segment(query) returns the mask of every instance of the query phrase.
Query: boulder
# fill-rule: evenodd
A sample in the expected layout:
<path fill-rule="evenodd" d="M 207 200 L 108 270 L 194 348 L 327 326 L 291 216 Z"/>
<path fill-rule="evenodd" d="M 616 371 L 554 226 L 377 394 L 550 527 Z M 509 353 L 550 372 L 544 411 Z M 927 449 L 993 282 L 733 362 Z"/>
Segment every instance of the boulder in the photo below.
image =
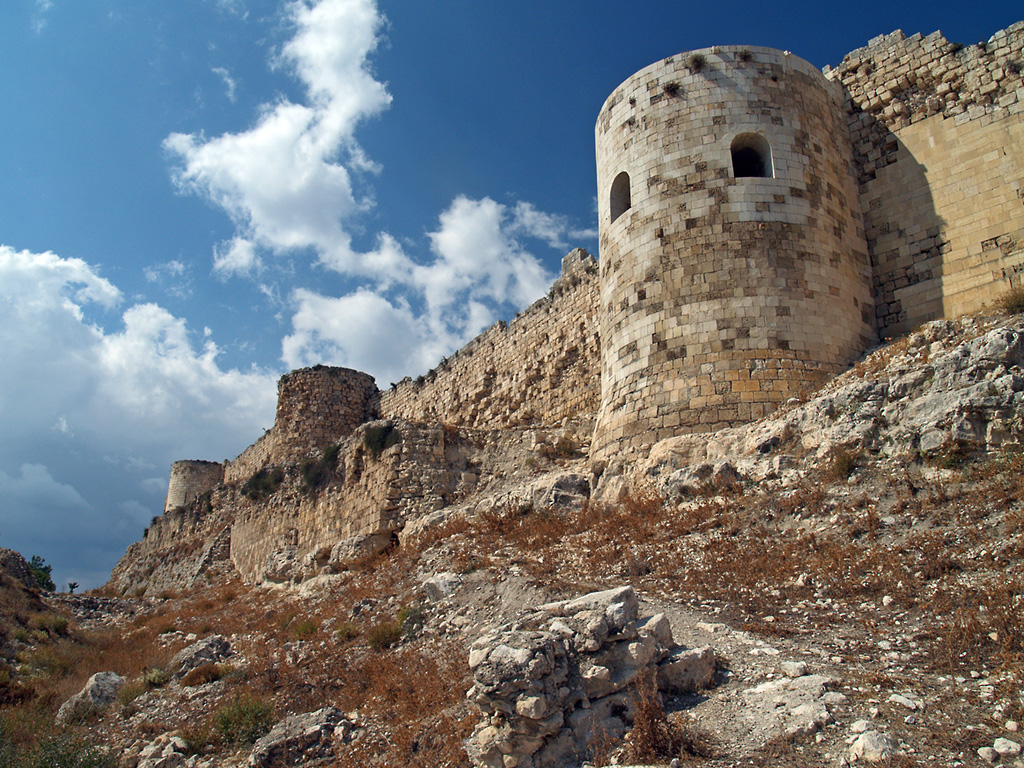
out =
<path fill-rule="evenodd" d="M 95 674 L 89 679 L 83 689 L 63 703 L 58 711 L 56 718 L 58 723 L 63 723 L 84 718 L 90 714 L 104 709 L 114 702 L 118 693 L 125 683 L 125 678 L 112 671 L 108 671 Z"/>
<path fill-rule="evenodd" d="M 179 651 L 171 660 L 170 667 L 172 677 L 176 679 L 184 676 L 192 670 L 204 664 L 217 663 L 231 655 L 230 643 L 222 635 L 211 635 Z"/>
<path fill-rule="evenodd" d="M 886 761 L 894 755 L 894 745 L 892 741 L 887 735 L 874 731 L 868 731 L 859 735 L 849 749 L 849 757 L 852 762 L 865 761 L 871 763 Z"/>
<path fill-rule="evenodd" d="M 249 757 L 248 764 L 251 768 L 275 768 L 331 758 L 334 744 L 347 740 L 354 728 L 352 722 L 345 717 L 341 711 L 333 707 L 327 707 L 316 711 L 289 716 L 272 728 L 270 732 L 256 742 Z"/>

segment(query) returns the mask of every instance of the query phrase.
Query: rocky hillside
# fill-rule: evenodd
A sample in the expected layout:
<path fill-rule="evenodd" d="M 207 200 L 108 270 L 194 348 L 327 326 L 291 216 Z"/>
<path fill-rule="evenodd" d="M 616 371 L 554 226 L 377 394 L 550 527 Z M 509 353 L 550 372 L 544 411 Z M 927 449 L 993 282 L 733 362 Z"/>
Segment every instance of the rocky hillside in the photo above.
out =
<path fill-rule="evenodd" d="M 500 768 L 686 762 L 719 766 L 921 765 L 1022 765 L 1024 607 L 1024 318 L 972 318 L 932 323 L 872 354 L 826 388 L 749 427 L 664 441 L 643 462 L 590 467 L 580 450 L 584 427 L 510 433 L 500 440 L 471 432 L 447 435 L 468 463 L 459 472 L 460 490 L 406 523 L 390 545 L 329 567 L 293 557 L 285 578 L 246 585 L 224 559 L 203 578 L 140 597 L 67 596 L 52 605 L 72 617 L 63 634 L 7 636 L 4 687 L 25 693 L 2 711 L 7 754 L 26 755 L 61 710 L 55 735 L 77 734 L 107 751 L 89 758 L 134 768 L 299 765 L 473 765 Z"/>

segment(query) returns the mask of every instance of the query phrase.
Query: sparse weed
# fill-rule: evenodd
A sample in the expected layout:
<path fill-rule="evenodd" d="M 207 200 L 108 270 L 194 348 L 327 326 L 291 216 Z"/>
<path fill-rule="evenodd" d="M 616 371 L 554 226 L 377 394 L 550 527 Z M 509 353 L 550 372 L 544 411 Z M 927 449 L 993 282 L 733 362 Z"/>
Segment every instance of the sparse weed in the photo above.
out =
<path fill-rule="evenodd" d="M 214 714 L 212 720 L 212 730 L 222 743 L 232 746 L 240 746 L 252 744 L 268 732 L 273 724 L 273 705 L 266 701 L 249 696 L 245 696 L 233 700 L 221 706 Z"/>

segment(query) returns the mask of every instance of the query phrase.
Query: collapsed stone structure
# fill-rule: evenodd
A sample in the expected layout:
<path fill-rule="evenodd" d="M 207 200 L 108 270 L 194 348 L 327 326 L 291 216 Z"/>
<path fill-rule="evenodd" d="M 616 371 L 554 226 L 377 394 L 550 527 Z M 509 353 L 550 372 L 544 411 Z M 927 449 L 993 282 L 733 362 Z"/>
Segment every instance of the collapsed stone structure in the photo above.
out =
<path fill-rule="evenodd" d="M 941 35 L 883 35 L 822 72 L 788 52 L 737 46 L 710 48 L 675 56 L 639 71 L 614 91 L 600 111 L 596 127 L 601 261 L 578 249 L 567 255 L 551 291 L 509 323 L 498 323 L 425 375 L 379 391 L 369 375 L 321 365 L 282 377 L 275 426 L 232 462 L 176 462 L 163 514 L 116 568 L 110 584 L 121 591 L 154 591 L 235 569 L 249 580 L 291 580 L 342 567 L 386 547 L 407 524 L 470 497 L 506 470 L 502 457 L 526 461 L 539 450 L 589 453 L 593 482 L 603 483 L 664 438 L 714 431 L 755 420 L 843 370 L 878 338 L 904 333 L 924 321 L 977 310 L 1020 282 L 1024 259 L 1024 34 L 1023 21 L 972 47 L 950 43 Z"/>

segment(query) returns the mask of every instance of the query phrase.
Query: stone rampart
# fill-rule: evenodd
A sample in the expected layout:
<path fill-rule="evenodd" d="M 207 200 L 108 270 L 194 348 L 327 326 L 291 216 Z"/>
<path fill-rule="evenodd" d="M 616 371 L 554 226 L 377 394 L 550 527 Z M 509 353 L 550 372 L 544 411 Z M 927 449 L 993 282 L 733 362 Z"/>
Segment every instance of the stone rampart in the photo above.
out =
<path fill-rule="evenodd" d="M 1024 21 L 994 34 L 987 42 L 965 46 L 950 42 L 940 33 L 907 37 L 900 31 L 873 39 L 868 45 L 849 54 L 836 68 L 826 68 L 825 76 L 841 84 L 846 92 L 846 111 L 858 169 L 865 232 L 873 268 L 873 288 L 878 329 L 884 337 L 907 332 L 924 321 L 977 310 L 1020 281 L 1024 265 L 1024 78 Z"/>
<path fill-rule="evenodd" d="M 405 379 L 381 395 L 381 415 L 426 423 L 442 423 L 464 427 L 493 429 L 535 424 L 552 425 L 577 415 L 596 411 L 599 399 L 600 352 L 597 313 L 597 263 L 591 255 L 578 248 L 563 258 L 561 276 L 553 285 L 550 292 L 508 323 L 497 323 L 446 360 L 436 369 L 418 380 Z"/>

